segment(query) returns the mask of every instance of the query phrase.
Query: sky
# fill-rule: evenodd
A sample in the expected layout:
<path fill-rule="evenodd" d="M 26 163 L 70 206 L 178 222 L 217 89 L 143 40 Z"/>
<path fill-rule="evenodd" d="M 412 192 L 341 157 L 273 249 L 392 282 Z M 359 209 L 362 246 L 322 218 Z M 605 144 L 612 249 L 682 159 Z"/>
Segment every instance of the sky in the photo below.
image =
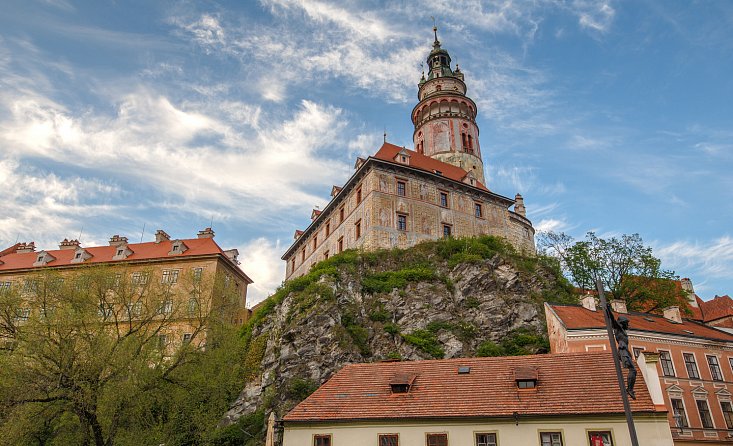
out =
<path fill-rule="evenodd" d="M 562 231 L 581 239 L 588 230 L 605 237 L 639 233 L 667 268 L 692 281 L 703 300 L 733 292 L 733 1 L 493 0 L 378 1 L 374 0 L 144 1 L 5 0 L 0 15 L 0 250 L 19 241 L 35 241 L 38 249 L 56 249 L 59 240 L 80 237 L 83 246 L 104 245 L 113 233 L 137 242 L 153 240 L 155 229 L 163 229 L 176 238 L 193 238 L 200 229 L 213 225 L 220 246 L 239 249 L 242 269 L 256 282 L 249 289 L 250 305 L 268 296 L 284 279 L 283 253 L 292 242 L 294 230 L 307 228 L 312 208 L 326 205 L 332 185 L 342 185 L 352 173 L 355 158 L 376 153 L 386 130 L 388 142 L 412 148 L 411 110 L 417 102 L 417 83 L 433 39 L 433 16 L 443 46 L 465 74 L 469 97 L 475 99 L 488 188 L 507 197 L 523 194 L 529 217 L 538 230 Z"/>

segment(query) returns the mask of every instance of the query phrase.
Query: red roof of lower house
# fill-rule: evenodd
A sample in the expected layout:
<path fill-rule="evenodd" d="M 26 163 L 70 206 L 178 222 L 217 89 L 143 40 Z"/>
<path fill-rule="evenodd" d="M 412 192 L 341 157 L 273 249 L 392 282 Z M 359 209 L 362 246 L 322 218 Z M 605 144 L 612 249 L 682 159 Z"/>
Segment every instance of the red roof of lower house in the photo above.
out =
<path fill-rule="evenodd" d="M 622 314 L 629 319 L 629 330 L 634 330 L 690 337 L 696 337 L 729 342 L 733 342 L 733 335 L 685 318 L 682 323 L 676 323 L 656 314 L 631 312 Z M 595 312 L 577 305 L 548 304 L 568 330 L 597 329 L 605 329 L 604 315 L 599 306 Z M 617 317 L 619 313 L 614 313 Z"/>
<path fill-rule="evenodd" d="M 468 175 L 467 171 L 461 168 L 438 160 L 424 155 L 418 152 L 414 151 L 385 142 L 374 157 L 381 160 L 391 162 L 396 162 L 395 158 L 398 153 L 403 150 L 409 154 L 409 166 L 414 168 L 432 173 L 439 171 L 441 175 L 454 181 L 463 182 L 464 178 Z M 490 190 L 476 179 L 476 187 L 482 190 L 489 191 Z"/>
<path fill-rule="evenodd" d="M 563 415 L 620 414 L 624 412 L 611 353 L 590 353 L 554 354 L 512 357 L 474 358 L 347 365 L 316 391 L 284 417 L 285 422 L 297 422 L 390 419 L 394 420 L 477 417 L 500 417 L 550 415 Z M 636 388 L 637 400 L 630 402 L 633 412 L 655 412 L 655 408 L 639 372 Z M 517 389 L 515 371 L 535 368 L 538 386 L 534 389 Z M 398 376 L 415 376 L 407 393 L 392 393 L 391 383 Z M 468 373 L 459 373 L 459 368 L 468 367 Z"/>

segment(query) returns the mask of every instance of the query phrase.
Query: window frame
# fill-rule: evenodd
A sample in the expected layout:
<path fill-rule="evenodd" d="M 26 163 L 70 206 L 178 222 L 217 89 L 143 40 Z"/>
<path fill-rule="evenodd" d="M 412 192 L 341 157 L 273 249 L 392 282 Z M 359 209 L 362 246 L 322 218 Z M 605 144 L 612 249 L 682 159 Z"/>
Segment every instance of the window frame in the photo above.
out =
<path fill-rule="evenodd" d="M 406 197 L 407 187 L 407 182 L 404 180 L 397 179 L 399 180 L 396 180 L 396 194 L 397 196 Z"/>
<path fill-rule="evenodd" d="M 662 376 L 667 377 L 677 377 L 676 372 L 672 358 L 670 350 L 662 350 L 658 349 L 657 351 L 659 354 L 660 362 L 660 366 L 662 370 Z M 672 371 L 671 375 L 667 373 L 665 366 L 665 361 L 668 361 Z M 662 355 L 666 353 L 669 357 L 665 360 Z"/>
<path fill-rule="evenodd" d="M 539 439 L 539 445 L 542 446 L 544 445 L 543 440 L 543 438 L 542 438 L 544 434 L 550 434 L 548 435 L 558 434 L 560 437 L 560 446 L 565 446 L 564 436 L 564 432 L 561 430 L 540 430 L 538 431 Z M 550 446 L 553 446 L 553 441 L 551 436 L 550 439 Z"/>
<path fill-rule="evenodd" d="M 686 371 L 689 379 L 700 379 L 699 367 L 697 365 L 696 357 L 694 353 L 688 352 L 682 352 L 683 358 L 683 363 L 684 361 Z M 697 376 L 693 376 L 690 372 L 690 366 L 694 366 L 694 374 Z M 691 357 L 692 362 L 688 362 L 688 357 Z"/>
<path fill-rule="evenodd" d="M 705 356 L 708 364 L 712 380 L 721 382 L 724 381 L 724 376 L 722 370 L 720 366 L 720 361 L 717 355 L 712 355 L 706 354 Z M 714 368 L 715 365 L 715 371 L 716 369 L 718 377 L 715 376 L 717 375 L 713 372 Z M 714 359 L 715 364 L 711 363 L 710 359 Z"/>
<path fill-rule="evenodd" d="M 442 446 L 439 444 L 431 444 L 430 442 L 430 438 L 433 437 L 441 437 L 445 438 L 445 443 L 442 445 L 447 446 L 448 446 L 449 442 L 448 433 L 446 432 L 426 432 L 425 435 L 425 445 L 428 446 Z"/>
<path fill-rule="evenodd" d="M 678 398 L 674 398 L 670 397 L 670 405 L 672 408 L 672 417 L 676 420 L 676 414 L 675 412 L 677 409 L 674 404 L 674 401 L 679 401 L 681 405 L 682 412 L 684 423 L 679 426 L 674 426 L 681 429 L 684 428 L 689 428 L 689 418 L 687 414 L 686 407 L 683 399 L 681 396 Z"/>
<path fill-rule="evenodd" d="M 362 202 L 363 198 L 362 192 L 362 188 L 363 187 L 359 186 L 356 191 L 355 195 L 356 201 L 356 205 L 358 205 Z"/>
<path fill-rule="evenodd" d="M 475 218 L 484 218 L 483 209 L 482 203 L 480 203 L 474 202 L 474 214 Z"/>
<path fill-rule="evenodd" d="M 161 283 L 169 285 L 176 284 L 178 280 L 180 273 L 180 269 L 163 269 L 161 275 Z"/>
<path fill-rule="evenodd" d="M 450 208 L 449 203 L 449 193 L 446 191 L 439 190 L 439 206 L 447 209 Z"/>
<path fill-rule="evenodd" d="M 345 206 L 341 206 L 339 210 L 339 215 L 340 219 L 339 224 L 343 223 L 345 219 Z"/>
<path fill-rule="evenodd" d="M 397 217 L 396 226 L 397 230 L 404 232 L 407 232 L 407 215 L 402 213 L 397 213 Z"/>
<path fill-rule="evenodd" d="M 344 251 L 344 237 L 342 236 L 340 237 L 339 237 L 337 241 L 338 247 L 338 252 L 340 253 Z"/>
<path fill-rule="evenodd" d="M 715 429 L 715 424 L 710 410 L 710 406 L 707 399 L 696 399 L 695 403 L 701 423 L 702 429 Z M 701 410 L 701 403 L 706 407 L 705 411 Z M 703 412 L 706 412 L 707 418 L 703 417 Z M 709 421 L 709 426 L 707 426 L 705 421 Z"/>
<path fill-rule="evenodd" d="M 733 402 L 725 400 L 727 401 L 720 401 L 721 410 L 725 424 L 727 429 L 733 430 Z M 724 404 L 728 404 L 729 409 L 727 412 L 723 406 Z"/>
<path fill-rule="evenodd" d="M 312 441 L 312 445 L 315 446 L 331 446 L 332 444 L 332 434 L 328 433 L 329 434 L 313 434 Z M 317 443 L 317 440 L 324 440 L 327 439 L 327 444 L 319 443 Z"/>
<path fill-rule="evenodd" d="M 452 237 L 452 225 L 444 223 L 442 223 L 442 234 L 443 238 L 447 238 Z M 447 228 L 447 232 L 446 234 L 446 230 Z"/>
<path fill-rule="evenodd" d="M 597 433 L 600 434 L 608 434 L 610 441 L 610 446 L 614 446 L 616 444 L 613 432 L 613 429 L 586 429 L 586 438 L 590 446 L 593 446 L 591 442 L 591 434 Z"/>
<path fill-rule="evenodd" d="M 394 446 L 399 446 L 399 433 L 379 433 L 378 436 L 378 446 L 383 446 L 382 441 L 384 439 L 390 438 L 394 438 L 396 441 L 396 443 L 394 443 Z"/>
<path fill-rule="evenodd" d="M 492 446 L 492 443 L 488 442 L 484 443 L 479 443 L 478 435 L 493 435 L 494 439 L 493 446 L 498 446 L 499 444 L 498 431 L 475 431 L 473 436 L 474 440 L 474 446 Z"/>

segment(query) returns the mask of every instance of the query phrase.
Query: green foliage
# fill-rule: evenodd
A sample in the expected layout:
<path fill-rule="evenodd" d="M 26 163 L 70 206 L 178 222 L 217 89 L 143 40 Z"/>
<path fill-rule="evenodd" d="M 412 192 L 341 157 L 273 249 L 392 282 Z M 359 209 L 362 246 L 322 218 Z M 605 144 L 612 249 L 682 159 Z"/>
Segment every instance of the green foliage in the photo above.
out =
<path fill-rule="evenodd" d="M 389 333 L 390 334 L 395 335 L 400 333 L 400 328 L 398 324 L 394 323 L 386 323 L 383 328 L 385 332 Z"/>
<path fill-rule="evenodd" d="M 370 311 L 369 315 L 369 319 L 374 322 L 380 322 L 384 323 L 384 322 L 388 321 L 391 315 L 388 311 L 384 309 L 384 307 L 381 303 L 377 303 L 374 308 Z"/>
<path fill-rule="evenodd" d="M 288 398 L 298 402 L 302 401 L 312 394 L 318 387 L 318 383 L 311 380 L 298 378 L 293 378 L 289 383 L 287 389 L 287 396 Z"/>
<path fill-rule="evenodd" d="M 471 296 L 470 296 L 465 299 L 464 304 L 467 308 L 477 308 L 480 306 L 480 302 L 478 298 Z"/>
<path fill-rule="evenodd" d="M 411 267 L 396 271 L 390 271 L 366 275 L 362 280 L 362 288 L 363 292 L 371 294 L 380 293 L 386 293 L 390 292 L 394 289 L 403 289 L 409 282 L 428 281 L 434 280 L 436 276 L 435 270 L 427 267 Z"/>
<path fill-rule="evenodd" d="M 514 356 L 518 356 L 545 353 L 549 352 L 549 343 L 547 339 L 543 334 L 539 334 L 527 328 L 520 328 L 509 333 L 497 344 L 489 340 L 480 344 L 475 353 L 477 357 Z"/>
<path fill-rule="evenodd" d="M 264 411 L 262 409 L 246 415 L 237 420 L 237 422 L 226 427 L 218 429 L 211 438 L 208 444 L 220 446 L 254 446 L 264 444 L 265 431 L 266 427 Z"/>
<path fill-rule="evenodd" d="M 437 359 L 443 358 L 445 353 L 434 333 L 428 330 L 422 330 L 418 329 L 408 334 L 401 334 L 404 341 L 416 347 L 422 351 Z"/>
<path fill-rule="evenodd" d="M 604 239 L 589 231 L 584 240 L 578 241 L 563 233 L 546 232 L 539 235 L 539 247 L 547 254 L 557 258 L 564 272 L 576 286 L 582 289 L 595 289 L 597 280 L 601 281 L 609 294 L 609 299 L 624 299 L 631 310 L 652 311 L 675 305 L 688 311 L 687 300 L 684 292 L 676 283 L 678 277 L 671 271 L 662 269 L 660 260 L 654 256 L 651 247 L 645 246 L 639 234 L 626 235 Z"/>
<path fill-rule="evenodd" d="M 371 353 L 368 343 L 368 330 L 359 324 L 355 316 L 347 312 L 342 314 L 341 323 L 350 337 L 353 343 L 363 356 L 369 356 Z"/>
<path fill-rule="evenodd" d="M 244 365 L 245 379 L 251 379 L 257 376 L 261 373 L 261 362 L 265 354 L 267 343 L 267 335 L 263 334 L 254 339 L 247 347 L 244 359 Z"/>

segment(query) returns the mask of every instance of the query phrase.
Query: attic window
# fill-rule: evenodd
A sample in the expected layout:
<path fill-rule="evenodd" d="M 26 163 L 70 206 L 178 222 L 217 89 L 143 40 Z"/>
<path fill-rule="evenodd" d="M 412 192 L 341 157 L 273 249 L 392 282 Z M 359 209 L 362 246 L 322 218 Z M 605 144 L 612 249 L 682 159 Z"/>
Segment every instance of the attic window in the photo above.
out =
<path fill-rule="evenodd" d="M 649 322 L 655 322 L 655 319 L 648 317 L 644 317 L 644 321 L 645 320 Z"/>
<path fill-rule="evenodd" d="M 514 370 L 514 376 L 517 388 L 522 389 L 532 389 L 537 387 L 538 375 L 538 369 L 531 367 L 519 367 Z"/>
<path fill-rule="evenodd" d="M 685 329 L 681 330 L 683 331 L 690 334 L 694 334 L 694 332 L 690 330 Z"/>
<path fill-rule="evenodd" d="M 401 156 L 401 160 L 403 163 L 407 161 L 405 160 L 407 160 L 405 156 Z"/>
<path fill-rule="evenodd" d="M 38 263 L 42 263 L 44 260 L 44 255 L 42 254 L 38 256 L 37 261 Z"/>
<path fill-rule="evenodd" d="M 469 366 L 460 366 L 458 369 L 458 374 L 469 374 L 471 369 L 470 368 Z"/>
<path fill-rule="evenodd" d="M 443 175 L 442 171 L 438 170 L 434 170 L 434 173 L 438 175 L 442 175 L 441 176 Z"/>
<path fill-rule="evenodd" d="M 116 255 L 117 256 L 122 256 L 124 253 L 124 249 L 118 249 Z"/>
<path fill-rule="evenodd" d="M 75 259 L 80 259 L 82 255 L 82 253 L 81 252 L 77 252 L 75 255 Z"/>
<path fill-rule="evenodd" d="M 391 391 L 394 394 L 400 394 L 409 393 L 410 390 L 417 376 L 415 373 L 410 375 L 398 375 L 394 377 L 390 383 Z"/>

